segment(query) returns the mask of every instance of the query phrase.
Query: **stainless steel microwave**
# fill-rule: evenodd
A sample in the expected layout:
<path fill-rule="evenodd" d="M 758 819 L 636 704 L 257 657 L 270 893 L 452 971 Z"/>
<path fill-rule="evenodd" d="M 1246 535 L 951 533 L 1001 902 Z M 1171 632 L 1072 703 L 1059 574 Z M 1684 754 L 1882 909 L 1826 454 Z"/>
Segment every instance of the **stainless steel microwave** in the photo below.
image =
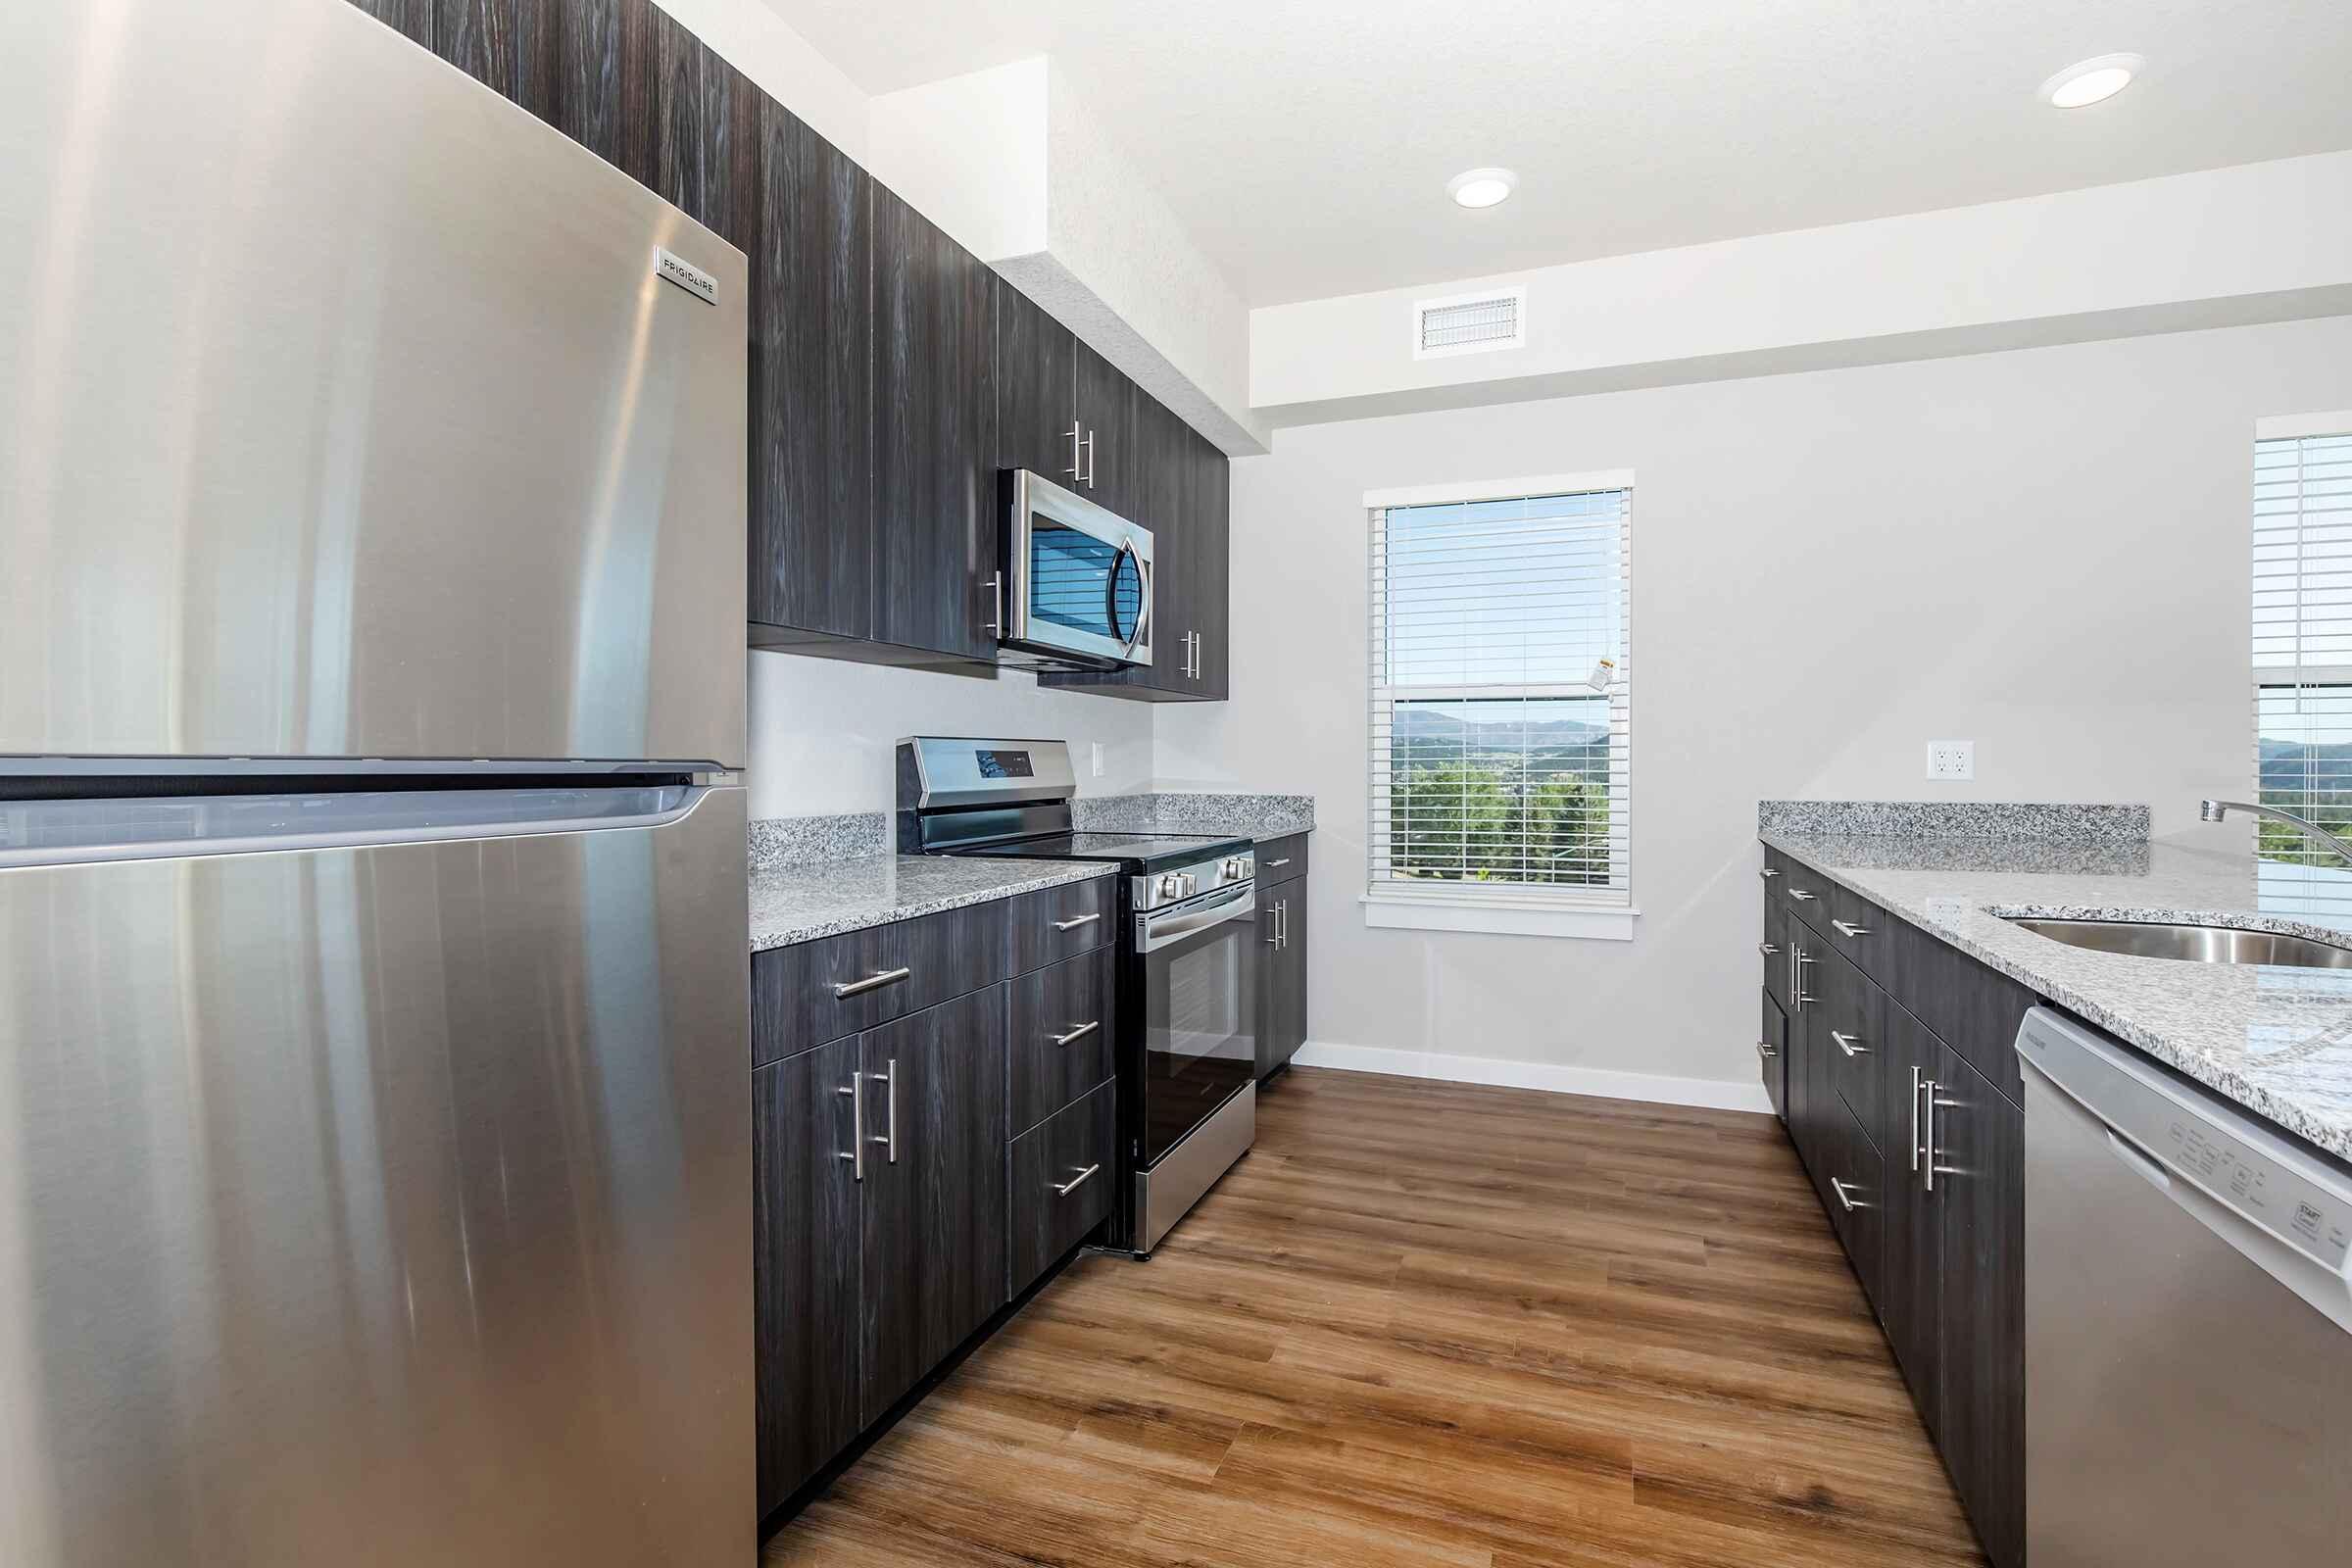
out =
<path fill-rule="evenodd" d="M 1002 474 L 1001 495 L 1006 517 L 1002 558 L 1000 643 L 1004 662 L 1048 667 L 1148 665 L 1152 663 L 1153 564 L 1152 532 L 1031 471 L 1010 469 Z"/>

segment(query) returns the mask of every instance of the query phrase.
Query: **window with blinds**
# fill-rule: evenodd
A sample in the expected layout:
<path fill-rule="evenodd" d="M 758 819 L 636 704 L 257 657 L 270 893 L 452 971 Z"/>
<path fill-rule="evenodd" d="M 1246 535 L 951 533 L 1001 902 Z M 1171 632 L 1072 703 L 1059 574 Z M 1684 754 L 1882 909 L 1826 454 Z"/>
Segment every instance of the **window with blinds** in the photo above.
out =
<path fill-rule="evenodd" d="M 1459 898 L 1622 908 L 1630 906 L 1630 663 L 1628 638 L 1630 486 L 1616 486 L 1370 509 L 1370 890 L 1375 896 Z"/>
<path fill-rule="evenodd" d="M 2278 435 L 2256 442 L 2253 531 L 2253 636 L 2257 800 L 2302 815 L 2338 834 L 2352 834 L 2352 416 L 2334 420 L 2334 433 Z M 2352 867 L 2287 824 L 2261 820 L 2256 827 L 2262 906 L 2352 916 Z"/>

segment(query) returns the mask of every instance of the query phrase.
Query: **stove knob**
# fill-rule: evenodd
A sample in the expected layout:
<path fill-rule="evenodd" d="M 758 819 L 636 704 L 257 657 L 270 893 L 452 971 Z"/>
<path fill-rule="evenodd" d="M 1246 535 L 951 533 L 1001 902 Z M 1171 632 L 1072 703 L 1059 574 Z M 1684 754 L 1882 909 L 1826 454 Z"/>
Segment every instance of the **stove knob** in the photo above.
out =
<path fill-rule="evenodd" d="M 1221 875 L 1228 880 L 1240 880 L 1244 875 L 1243 862 L 1239 857 L 1226 858 L 1221 866 Z"/>
<path fill-rule="evenodd" d="M 1183 878 L 1175 873 L 1165 873 L 1158 880 L 1158 895 L 1163 898 L 1178 898 L 1184 896 Z"/>
<path fill-rule="evenodd" d="M 1194 896 L 1198 890 L 1198 880 L 1196 874 L 1187 872 L 1182 876 L 1183 896 L 1188 897 Z"/>

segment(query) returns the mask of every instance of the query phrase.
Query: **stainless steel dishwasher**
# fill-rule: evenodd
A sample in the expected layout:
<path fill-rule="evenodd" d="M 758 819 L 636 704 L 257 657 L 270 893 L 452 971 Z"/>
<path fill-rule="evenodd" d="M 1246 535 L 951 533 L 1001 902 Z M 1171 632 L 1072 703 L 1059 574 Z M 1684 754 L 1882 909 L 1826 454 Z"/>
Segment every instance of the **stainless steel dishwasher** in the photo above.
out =
<path fill-rule="evenodd" d="M 2034 1568 L 2236 1563 L 2272 1568 L 2345 1562 L 2352 1533 L 2352 1170 L 2290 1141 L 2200 1087 L 2051 1009 L 2033 1009 L 2016 1042 L 2025 1064 L 2028 1556 Z"/>

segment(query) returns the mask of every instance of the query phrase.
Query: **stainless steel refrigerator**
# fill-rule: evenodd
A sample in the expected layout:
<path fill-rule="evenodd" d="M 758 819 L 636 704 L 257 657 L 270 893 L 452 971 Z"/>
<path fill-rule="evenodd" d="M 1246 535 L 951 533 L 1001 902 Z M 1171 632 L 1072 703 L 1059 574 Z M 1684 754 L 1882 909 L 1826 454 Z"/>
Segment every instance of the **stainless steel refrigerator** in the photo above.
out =
<path fill-rule="evenodd" d="M 0 13 L 0 1559 L 15 1568 L 108 1564 L 750 1563 L 755 1549 L 744 761 L 746 260 L 601 161 L 339 0 L 75 0 Z"/>

